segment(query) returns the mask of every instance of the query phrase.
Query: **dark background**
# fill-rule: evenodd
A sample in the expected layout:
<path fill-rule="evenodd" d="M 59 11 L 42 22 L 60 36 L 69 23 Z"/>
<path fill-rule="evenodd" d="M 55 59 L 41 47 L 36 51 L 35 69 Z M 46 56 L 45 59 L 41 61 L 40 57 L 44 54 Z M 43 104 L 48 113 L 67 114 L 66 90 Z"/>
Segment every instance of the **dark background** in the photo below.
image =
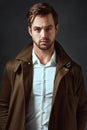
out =
<path fill-rule="evenodd" d="M 29 7 L 33 4 L 39 2 L 49 2 L 55 9 L 58 12 L 59 16 L 59 32 L 57 36 L 57 39 L 65 49 L 65 50 L 70 56 L 75 61 L 82 66 L 86 87 L 87 89 L 87 56 L 86 58 L 87 52 L 87 4 L 86 0 L 43 0 L 44 1 L 38 0 L 0 0 L 0 80 L 1 78 L 5 63 L 9 60 L 16 56 L 23 47 L 27 45 L 28 42 L 29 44 L 30 38 L 30 37 L 27 32 L 27 23 L 26 14 Z"/>

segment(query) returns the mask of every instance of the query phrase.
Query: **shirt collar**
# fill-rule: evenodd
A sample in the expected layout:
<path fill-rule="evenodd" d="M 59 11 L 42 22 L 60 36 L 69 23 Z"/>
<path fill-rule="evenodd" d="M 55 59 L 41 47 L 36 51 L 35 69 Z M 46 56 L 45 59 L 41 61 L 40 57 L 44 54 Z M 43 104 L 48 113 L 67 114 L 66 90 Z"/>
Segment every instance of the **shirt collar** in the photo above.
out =
<path fill-rule="evenodd" d="M 39 63 L 40 62 L 34 51 L 34 48 L 32 51 L 32 61 L 33 65 Z"/>
<path fill-rule="evenodd" d="M 51 59 L 45 66 L 55 65 L 56 63 L 56 53 L 54 49 L 54 52 L 51 58 Z M 34 48 L 32 51 L 32 61 L 33 65 L 37 64 L 41 64 L 39 60 L 34 51 Z"/>

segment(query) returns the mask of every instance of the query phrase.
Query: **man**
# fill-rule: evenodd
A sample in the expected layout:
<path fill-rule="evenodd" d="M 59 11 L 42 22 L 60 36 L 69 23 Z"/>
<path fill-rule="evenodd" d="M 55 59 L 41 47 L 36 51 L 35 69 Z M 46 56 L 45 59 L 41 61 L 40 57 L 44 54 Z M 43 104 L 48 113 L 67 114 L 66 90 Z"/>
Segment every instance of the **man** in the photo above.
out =
<path fill-rule="evenodd" d="M 74 62 L 72 60 L 66 53 L 61 46 L 56 40 L 56 35 L 58 31 L 58 16 L 54 9 L 50 5 L 46 3 L 39 3 L 32 6 L 29 10 L 27 15 L 28 23 L 28 31 L 32 38 L 32 42 L 24 49 L 22 50 L 16 58 L 8 62 L 6 65 L 3 76 L 2 84 L 0 88 L 0 123 L 2 130 L 84 130 L 87 119 L 87 95 L 85 90 L 81 67 Z"/>

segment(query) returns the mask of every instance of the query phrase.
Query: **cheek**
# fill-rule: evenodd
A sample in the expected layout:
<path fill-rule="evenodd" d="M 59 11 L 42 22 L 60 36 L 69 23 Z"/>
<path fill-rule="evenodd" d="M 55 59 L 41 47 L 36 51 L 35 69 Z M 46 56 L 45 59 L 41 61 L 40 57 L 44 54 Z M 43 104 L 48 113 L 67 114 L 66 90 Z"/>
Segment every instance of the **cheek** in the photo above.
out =
<path fill-rule="evenodd" d="M 32 35 L 34 37 L 38 37 L 40 35 L 37 33 L 33 32 Z"/>
<path fill-rule="evenodd" d="M 55 32 L 51 32 L 49 35 L 49 36 L 51 39 L 55 37 L 56 35 L 56 33 Z"/>
<path fill-rule="evenodd" d="M 54 29 L 50 31 L 49 34 L 50 36 L 54 36 L 56 34 L 56 30 Z"/>
<path fill-rule="evenodd" d="M 34 39 L 38 40 L 40 36 L 37 34 L 35 34 L 34 37 Z"/>
<path fill-rule="evenodd" d="M 32 33 L 32 39 L 36 41 L 39 41 L 40 37 L 39 35 L 34 33 L 33 35 Z"/>

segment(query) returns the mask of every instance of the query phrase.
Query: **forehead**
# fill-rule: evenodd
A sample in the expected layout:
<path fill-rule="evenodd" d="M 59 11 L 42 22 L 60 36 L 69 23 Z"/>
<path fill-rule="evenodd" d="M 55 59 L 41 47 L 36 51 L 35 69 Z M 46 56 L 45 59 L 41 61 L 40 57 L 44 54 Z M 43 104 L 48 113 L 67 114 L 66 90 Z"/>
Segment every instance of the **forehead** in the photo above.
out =
<path fill-rule="evenodd" d="M 55 25 L 54 22 L 54 20 L 52 14 L 49 14 L 44 16 L 38 15 L 36 16 L 32 24 L 32 28 L 34 26 L 44 26 L 51 25 Z"/>

